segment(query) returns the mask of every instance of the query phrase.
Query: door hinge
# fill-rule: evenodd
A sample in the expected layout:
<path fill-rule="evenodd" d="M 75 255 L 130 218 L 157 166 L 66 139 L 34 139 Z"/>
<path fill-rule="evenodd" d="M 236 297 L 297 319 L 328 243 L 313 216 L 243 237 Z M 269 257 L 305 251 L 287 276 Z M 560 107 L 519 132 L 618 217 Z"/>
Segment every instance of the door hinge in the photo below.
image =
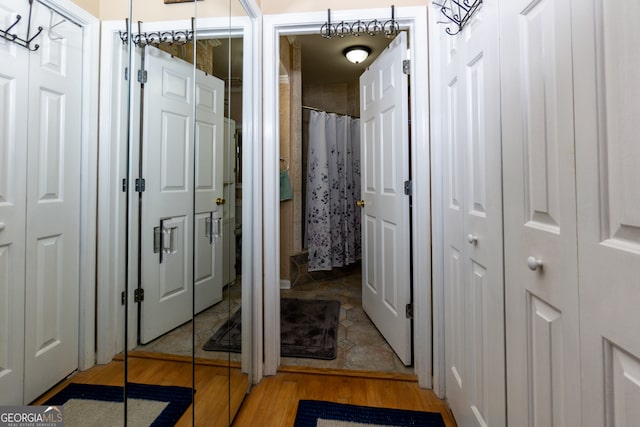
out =
<path fill-rule="evenodd" d="M 128 67 L 125 67 L 124 72 L 124 78 L 126 82 L 128 79 Z"/>
<path fill-rule="evenodd" d="M 144 291 L 142 288 L 138 288 L 134 290 L 134 302 L 137 303 L 144 301 Z"/>
<path fill-rule="evenodd" d="M 123 179 L 122 180 L 122 192 L 126 192 L 127 190 L 127 179 L 125 178 Z"/>
<path fill-rule="evenodd" d="M 406 59 L 408 60 L 403 60 L 402 65 L 403 73 L 407 75 L 411 74 L 410 73 L 410 60 Z"/>
<path fill-rule="evenodd" d="M 121 305 L 125 305 L 126 301 L 125 291 L 122 291 L 121 294 Z"/>
<path fill-rule="evenodd" d="M 408 181 L 404 181 L 404 193 L 405 195 L 412 196 L 412 181 L 410 180 L 406 180 Z"/>
<path fill-rule="evenodd" d="M 147 83 L 148 75 L 146 70 L 138 70 L 138 82 L 142 84 L 143 84 Z"/>
<path fill-rule="evenodd" d="M 135 191 L 140 193 L 145 191 L 145 186 L 146 184 L 145 179 L 140 178 L 136 178 L 135 183 Z"/>
<path fill-rule="evenodd" d="M 407 303 L 405 310 L 406 318 L 409 319 L 413 319 L 413 304 L 409 303 L 408 305 Z"/>

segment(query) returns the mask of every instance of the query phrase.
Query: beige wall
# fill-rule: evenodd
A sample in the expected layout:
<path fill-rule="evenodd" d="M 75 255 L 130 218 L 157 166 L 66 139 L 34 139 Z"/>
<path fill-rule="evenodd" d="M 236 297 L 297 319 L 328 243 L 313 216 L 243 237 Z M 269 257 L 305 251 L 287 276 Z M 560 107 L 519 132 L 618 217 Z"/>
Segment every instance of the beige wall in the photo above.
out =
<path fill-rule="evenodd" d="M 163 0 L 133 0 L 133 19 L 150 22 L 157 21 L 188 19 L 194 16 L 195 7 L 193 2 L 174 4 L 164 4 Z M 104 20 L 117 20 L 124 19 L 128 16 L 129 0 L 72 0 L 88 11 Z M 215 17 L 234 16 L 241 16 L 245 14 L 238 0 L 233 1 L 230 9 L 229 3 L 214 0 L 197 1 L 197 17 Z"/>
<path fill-rule="evenodd" d="M 333 10 L 365 9 L 378 8 L 389 8 L 392 3 L 397 7 L 402 6 L 422 6 L 427 4 L 427 0 L 395 0 L 391 3 L 387 0 L 351 0 L 347 1 L 341 0 L 326 0 L 322 2 L 315 0 L 299 0 L 295 1 L 287 0 L 261 0 L 260 4 L 263 14 L 271 14 L 288 13 L 325 11 L 329 8 Z"/>
<path fill-rule="evenodd" d="M 304 85 L 303 90 L 302 103 L 306 106 L 310 106 L 321 110 L 354 116 L 359 116 L 359 85 L 357 80 L 349 84 L 345 83 L 322 84 Z"/>
<path fill-rule="evenodd" d="M 95 16 L 99 18 L 100 12 L 100 0 L 71 0 L 76 4 L 86 11 Z"/>
<path fill-rule="evenodd" d="M 280 62 L 287 74 L 280 82 L 280 157 L 286 159 L 292 190 L 292 199 L 280 203 L 280 278 L 284 280 L 294 280 L 298 273 L 291 270 L 290 256 L 299 253 L 302 248 L 302 213 L 301 156 L 302 150 L 301 137 L 301 61 L 300 42 L 294 38 L 280 37 Z M 285 164 L 280 162 L 281 169 L 285 168 Z"/>

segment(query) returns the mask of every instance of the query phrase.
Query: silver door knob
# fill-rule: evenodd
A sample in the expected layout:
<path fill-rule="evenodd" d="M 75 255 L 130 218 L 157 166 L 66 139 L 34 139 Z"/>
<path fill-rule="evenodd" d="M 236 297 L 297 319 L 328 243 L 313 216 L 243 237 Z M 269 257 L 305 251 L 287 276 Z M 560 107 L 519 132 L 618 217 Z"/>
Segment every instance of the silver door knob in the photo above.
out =
<path fill-rule="evenodd" d="M 469 244 L 475 244 L 478 242 L 478 238 L 477 236 L 473 234 L 469 234 L 467 237 L 467 240 Z"/>
<path fill-rule="evenodd" d="M 533 256 L 529 256 L 527 260 L 527 263 L 530 270 L 535 271 L 542 268 L 543 264 L 542 260 L 538 259 Z"/>
<path fill-rule="evenodd" d="M 6 224 L 2 222 L 0 222 L 0 231 L 2 231 L 6 228 Z"/>

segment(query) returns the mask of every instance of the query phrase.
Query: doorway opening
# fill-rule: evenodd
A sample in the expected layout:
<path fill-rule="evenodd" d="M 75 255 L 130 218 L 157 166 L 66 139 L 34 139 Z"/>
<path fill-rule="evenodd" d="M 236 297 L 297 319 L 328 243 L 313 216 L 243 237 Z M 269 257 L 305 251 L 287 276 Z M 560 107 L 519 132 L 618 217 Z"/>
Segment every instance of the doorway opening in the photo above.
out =
<path fill-rule="evenodd" d="M 410 90 L 411 150 L 411 181 L 413 185 L 411 228 L 411 248 L 413 263 L 410 275 L 413 286 L 413 322 L 416 326 L 413 332 L 413 368 L 421 387 L 431 387 L 433 380 L 433 359 L 440 354 L 432 353 L 431 218 L 431 189 L 428 80 L 428 67 L 427 6 L 422 6 L 396 7 L 396 19 L 401 29 L 408 30 L 410 46 L 419 47 L 412 51 L 409 66 L 410 75 L 419 77 L 412 79 Z M 279 227 L 280 211 L 278 169 L 280 153 L 279 146 L 280 137 L 279 116 L 281 110 L 279 94 L 280 36 L 299 34 L 316 34 L 327 18 L 327 12 L 264 16 L 263 25 L 264 43 L 263 48 L 263 135 L 261 172 L 263 189 L 262 196 L 263 239 L 262 244 L 264 293 L 257 310 L 263 310 L 264 327 L 256 330 L 256 339 L 264 345 L 264 362 L 262 375 L 276 375 L 280 362 L 280 244 Z M 358 10 L 339 10 L 332 13 L 332 20 L 349 22 L 378 19 L 389 14 L 387 9 L 362 9 Z"/>
<path fill-rule="evenodd" d="M 362 259 L 368 248 L 361 232 L 361 216 L 371 231 L 372 216 L 363 210 L 365 194 L 375 186 L 370 179 L 382 184 L 386 177 L 363 178 L 365 189 L 360 189 L 361 173 L 368 167 L 370 177 L 383 173 L 383 169 L 375 170 L 373 159 L 377 156 L 366 148 L 360 149 L 360 76 L 372 66 L 393 40 L 382 35 L 361 37 L 356 41 L 367 48 L 370 57 L 357 64 L 350 63 L 343 54 L 355 41 L 351 38 L 327 40 L 316 34 L 280 36 L 280 70 L 279 87 L 280 109 L 280 177 L 285 174 L 291 188 L 280 186 L 280 298 L 292 298 L 339 301 L 341 306 L 337 330 L 337 354 L 335 359 L 327 360 L 296 357 L 282 357 L 282 366 L 299 366 L 354 370 L 377 371 L 398 374 L 413 374 L 410 320 L 406 329 L 404 363 L 394 350 L 384 335 L 403 330 L 380 326 L 388 317 L 371 303 L 363 308 L 363 274 L 367 283 L 399 278 L 406 282 L 410 297 L 410 262 L 406 260 L 406 275 L 377 277 L 374 258 Z M 318 139 L 318 120 L 327 121 L 327 129 L 335 127 L 356 140 L 337 136 L 337 141 L 328 136 L 328 141 Z M 398 157 L 405 156 L 406 179 L 409 180 L 408 114 L 404 124 L 407 128 L 404 148 L 397 147 Z M 409 196 L 399 202 L 406 203 L 406 247 L 410 252 Z M 380 260 L 386 265 L 379 271 L 397 271 L 393 258 L 382 256 Z M 328 159 L 317 159 L 318 145 L 328 144 Z M 316 226 L 319 216 L 336 213 L 339 208 L 338 220 L 322 218 L 326 227 Z M 326 175 L 341 176 L 335 180 L 330 177 L 326 194 L 320 183 Z M 408 87 L 405 87 L 404 108 L 409 111 Z M 376 240 L 377 233 L 369 235 L 369 241 Z M 375 119 L 370 116 L 365 119 L 375 123 Z M 400 318 L 406 316 L 402 303 L 402 311 Z M 377 153 L 386 153 L 381 146 Z M 327 193 L 332 202 L 325 202 Z M 322 163 L 329 163 L 324 171 Z M 360 159 L 368 153 L 369 159 Z M 408 40 L 406 33 L 401 38 Z"/>

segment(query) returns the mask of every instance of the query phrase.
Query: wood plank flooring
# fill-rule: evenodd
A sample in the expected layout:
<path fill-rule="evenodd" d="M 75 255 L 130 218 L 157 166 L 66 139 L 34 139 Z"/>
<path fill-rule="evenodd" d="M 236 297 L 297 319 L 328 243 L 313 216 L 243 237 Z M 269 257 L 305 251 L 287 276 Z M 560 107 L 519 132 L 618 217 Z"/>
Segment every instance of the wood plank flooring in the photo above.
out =
<path fill-rule="evenodd" d="M 240 407 L 245 396 L 248 384 L 248 378 L 239 368 L 226 366 L 222 363 L 198 360 L 195 369 L 196 378 L 195 383 L 196 394 L 195 401 L 195 426 L 228 427 L 230 417 L 234 416 Z M 146 384 L 169 385 L 192 387 L 192 371 L 190 358 L 175 356 L 130 353 L 128 365 L 128 381 Z M 45 401 L 71 382 L 91 384 L 116 385 L 122 386 L 124 381 L 124 363 L 121 358 L 106 365 L 98 365 L 84 372 L 79 372 L 61 383 L 36 400 L 33 404 L 38 405 Z M 183 427 L 192 425 L 192 405 L 175 425 Z"/>
<path fill-rule="evenodd" d="M 431 391 L 420 388 L 413 375 L 285 367 L 275 376 L 264 378 L 260 384 L 253 386 L 250 393 L 246 395 L 248 380 L 235 363 L 230 366 L 223 366 L 218 362 L 198 359 L 196 366 L 196 385 L 195 426 L 210 427 L 227 426 L 229 418 L 235 416 L 232 427 L 283 427 L 293 426 L 299 399 L 312 399 L 371 406 L 437 412 L 442 414 L 446 427 L 457 426 L 445 402 L 438 399 Z M 131 352 L 128 364 L 130 382 L 165 385 L 191 386 L 191 362 L 184 357 Z M 33 404 L 41 404 L 70 382 L 111 385 L 122 385 L 124 378 L 124 364 L 121 358 L 106 365 L 98 365 L 85 372 L 76 373 L 36 400 Z M 192 407 L 178 421 L 177 426 L 192 426 Z"/>
<path fill-rule="evenodd" d="M 311 373 L 304 373 L 300 370 L 294 372 L 280 372 L 275 376 L 265 378 L 251 389 L 233 423 L 232 427 L 274 427 L 293 426 L 299 399 L 323 400 L 358 405 L 436 412 L 441 413 L 447 427 L 456 427 L 455 422 L 445 402 L 437 398 L 433 392 L 420 388 L 416 380 L 407 380 L 406 376 L 397 378 L 383 378 L 374 373 L 368 377 L 348 375 L 340 375 L 335 372 L 325 374 L 318 371 Z"/>

